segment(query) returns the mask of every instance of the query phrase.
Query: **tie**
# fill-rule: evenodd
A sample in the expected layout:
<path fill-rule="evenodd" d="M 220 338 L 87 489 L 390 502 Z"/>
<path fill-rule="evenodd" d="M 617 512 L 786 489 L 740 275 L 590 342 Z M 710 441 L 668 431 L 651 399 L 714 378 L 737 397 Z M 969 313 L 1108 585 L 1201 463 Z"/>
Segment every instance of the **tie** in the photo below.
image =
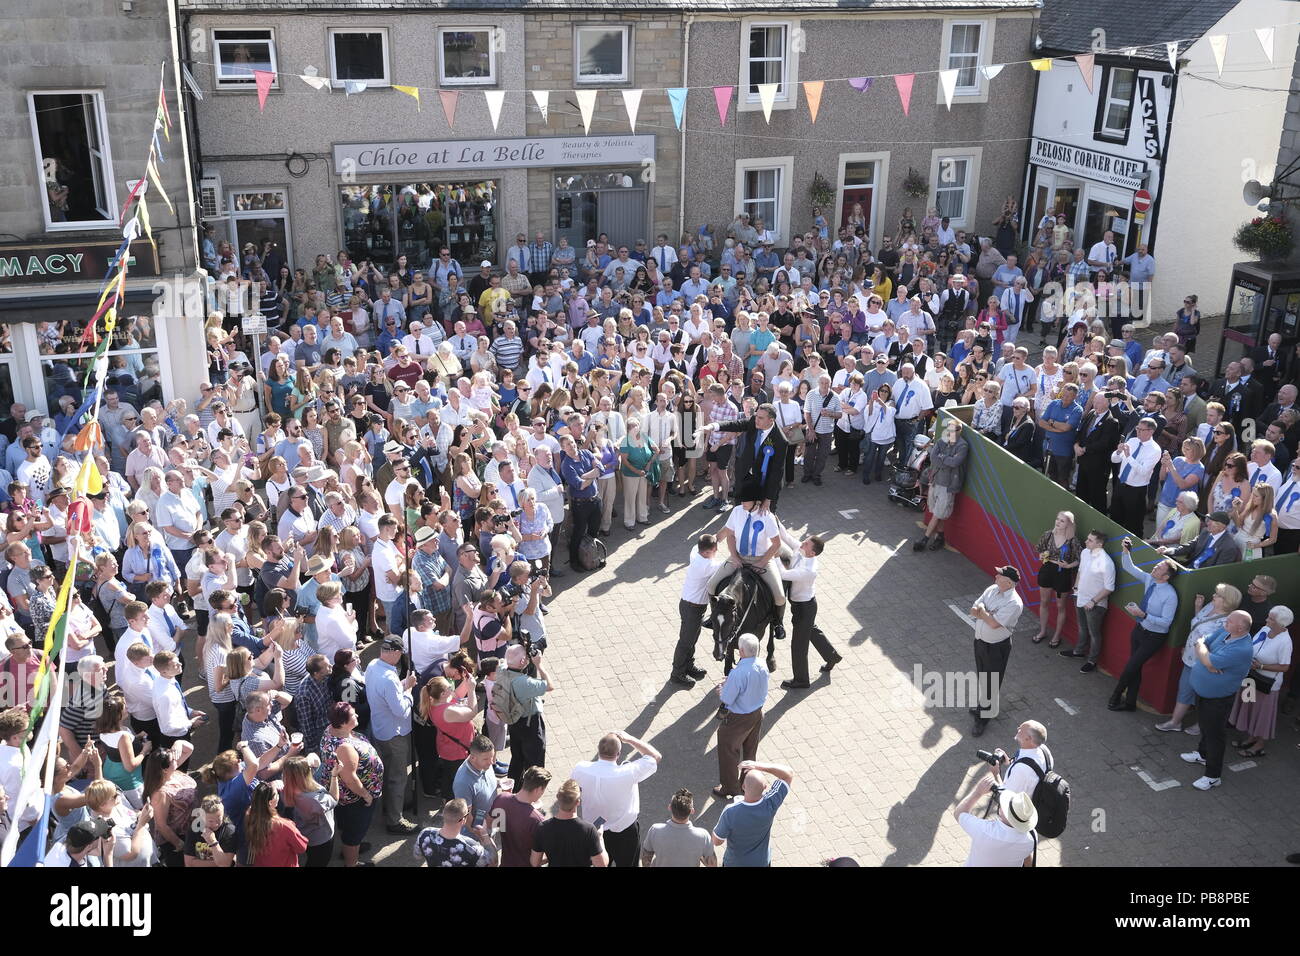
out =
<path fill-rule="evenodd" d="M 166 607 L 163 609 L 164 621 L 167 627 L 169 636 L 170 637 L 174 638 L 176 631 L 176 627 L 167 612 Z"/>
<path fill-rule="evenodd" d="M 1139 606 L 1142 611 L 1146 612 L 1150 598 L 1156 584 L 1152 583 L 1147 586 Z"/>
<path fill-rule="evenodd" d="M 1141 452 L 1142 447 L 1141 442 L 1137 448 L 1129 458 L 1121 472 L 1120 481 L 1126 483 L 1129 475 L 1132 471 L 1137 459 Z"/>
<path fill-rule="evenodd" d="M 747 515 L 740 539 L 740 549 L 742 556 L 747 556 L 751 555 L 751 531 L 753 520 L 752 513 Z"/>
<path fill-rule="evenodd" d="M 515 507 L 518 508 L 519 504 L 518 497 L 515 488 L 511 485 L 507 485 L 508 491 L 509 489 L 511 495 L 512 501 Z"/>
<path fill-rule="evenodd" d="M 1255 475 L 1250 478 L 1250 485 L 1253 487 L 1265 476 L 1261 468 L 1257 468 Z"/>
<path fill-rule="evenodd" d="M 1014 297 L 1014 315 L 1018 323 L 1020 319 L 1021 307 L 1021 298 L 1019 293 L 1016 293 Z"/>
<path fill-rule="evenodd" d="M 186 716 L 189 717 L 193 714 L 190 706 L 185 698 L 183 688 L 179 677 L 174 680 L 174 681 L 181 696 L 181 701 L 185 709 Z"/>

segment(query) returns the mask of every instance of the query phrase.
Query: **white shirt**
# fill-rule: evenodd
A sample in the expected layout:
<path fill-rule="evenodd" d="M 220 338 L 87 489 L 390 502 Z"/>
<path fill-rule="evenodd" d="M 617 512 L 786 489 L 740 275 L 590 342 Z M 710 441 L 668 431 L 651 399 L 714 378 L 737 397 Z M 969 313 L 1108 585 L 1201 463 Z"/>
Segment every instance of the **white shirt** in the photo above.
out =
<path fill-rule="evenodd" d="M 291 508 L 287 509 L 281 517 L 277 527 L 277 532 L 282 542 L 287 547 L 293 542 L 301 542 L 309 535 L 317 531 L 317 522 L 310 508 L 305 505 L 301 513 L 295 514 Z"/>
<path fill-rule="evenodd" d="M 404 643 L 410 654 L 413 667 L 417 674 L 421 674 L 436 660 L 441 657 L 448 657 L 460 647 L 459 635 L 442 635 L 437 630 L 417 631 L 408 628 L 403 635 Z"/>
<path fill-rule="evenodd" d="M 1081 608 L 1089 602 L 1096 601 L 1097 607 L 1107 607 L 1107 598 L 1096 597 L 1103 591 L 1111 592 L 1115 590 L 1116 570 L 1113 561 L 1103 548 L 1093 549 L 1085 548 L 1081 555 L 1076 580 L 1075 594 L 1077 607 Z"/>
<path fill-rule="evenodd" d="M 1112 243 L 1108 244 L 1103 241 L 1099 241 L 1092 246 L 1086 258 L 1090 261 L 1112 263 L 1116 260 L 1117 256 L 1116 246 Z"/>
<path fill-rule="evenodd" d="M 771 544 L 773 536 L 780 534 L 776 516 L 768 512 L 761 512 L 757 507 L 752 511 L 747 511 L 742 507 L 736 507 L 731 510 L 725 527 L 734 534 L 737 553 L 744 557 L 756 557 L 764 555 Z M 749 539 L 745 547 L 741 548 L 747 519 L 749 524 Z"/>
<path fill-rule="evenodd" d="M 151 667 L 140 668 L 128 660 L 125 667 L 117 667 L 115 671 L 115 679 L 124 696 L 129 715 L 137 720 L 148 721 L 156 718 L 152 696 L 155 673 Z M 129 630 L 119 642 L 119 646 L 135 643 L 127 640 Z"/>
<path fill-rule="evenodd" d="M 708 605 L 708 583 L 718 564 L 717 557 L 704 557 L 695 547 L 692 551 L 681 593 L 681 600 L 698 605 Z"/>
<path fill-rule="evenodd" d="M 1300 480 L 1290 478 L 1282 487 L 1276 496 L 1275 505 L 1279 527 L 1288 530 L 1300 529 Z"/>
<path fill-rule="evenodd" d="M 778 564 L 778 570 L 783 580 L 792 582 L 789 598 L 791 602 L 803 603 L 813 600 L 816 595 L 816 578 L 818 567 L 817 557 L 808 557 L 797 551 L 792 564 L 788 569 Z"/>
<path fill-rule="evenodd" d="M 870 399 L 865 390 L 860 388 L 855 394 L 852 390 L 840 392 L 841 408 L 844 414 L 836 420 L 836 426 L 838 430 L 847 434 L 852 429 L 863 429 L 865 424 L 863 413 L 867 407 Z"/>
<path fill-rule="evenodd" d="M 1273 463 L 1269 462 L 1262 466 L 1257 465 L 1254 461 L 1248 461 L 1248 477 L 1252 487 L 1261 483 L 1271 486 L 1276 494 L 1282 488 L 1282 474 Z"/>
<path fill-rule="evenodd" d="M 372 552 L 372 567 L 374 572 L 375 594 L 380 601 L 389 602 L 396 600 L 398 593 L 397 587 L 387 579 L 387 573 L 396 570 L 402 561 L 392 541 L 375 540 Z"/>
<path fill-rule="evenodd" d="M 1004 775 L 1004 787 L 1011 792 L 1023 792 L 1032 795 L 1039 782 L 1039 777 L 1032 767 L 1022 764 L 1016 764 Z M 1013 761 L 1023 758 L 1031 761 L 1046 773 L 1052 760 L 1050 750 L 1045 746 L 1022 750 L 1013 756 Z"/>
<path fill-rule="evenodd" d="M 201 526 L 200 510 L 191 492 L 185 487 L 179 493 L 165 492 L 160 496 L 154 510 L 155 525 L 163 532 L 166 545 L 170 550 L 190 550 L 193 546 L 189 536 Z M 170 526 L 174 526 L 183 533 L 183 537 L 173 535 L 165 529 Z"/>
<path fill-rule="evenodd" d="M 986 589 L 978 600 L 984 608 L 1002 626 L 996 629 L 981 618 L 976 618 L 975 637 L 988 643 L 998 643 L 1009 639 L 1023 610 L 1023 603 L 1014 587 L 1002 592 L 995 583 Z"/>
<path fill-rule="evenodd" d="M 357 623 L 348 617 L 347 610 L 341 603 L 336 607 L 328 607 L 322 604 L 316 610 L 316 627 L 318 652 L 324 655 L 328 661 L 332 662 L 338 650 L 355 650 L 356 645 Z"/>
<path fill-rule="evenodd" d="M 160 607 L 151 602 L 147 608 L 148 631 L 153 643 L 153 652 L 166 651 L 175 651 L 177 642 L 172 630 L 168 628 L 167 621 L 171 622 L 175 635 L 179 635 L 187 626 L 171 605 Z"/>
<path fill-rule="evenodd" d="M 190 731 L 191 723 L 180 688 L 175 679 L 167 679 L 159 675 L 152 687 L 152 702 L 157 715 L 160 730 L 166 737 L 182 737 Z"/>
<path fill-rule="evenodd" d="M 22 780 L 23 756 L 22 750 L 6 744 L 0 744 L 0 785 L 4 788 L 9 800 L 9 812 L 19 826 L 24 827 L 36 821 L 40 814 L 34 803 L 30 803 L 19 813 L 18 802 Z M 39 789 L 35 792 L 39 798 Z"/>
<path fill-rule="evenodd" d="M 1124 443 L 1130 450 L 1130 454 L 1125 458 L 1118 449 L 1112 454 L 1111 459 L 1113 463 L 1121 464 L 1120 471 L 1121 481 L 1131 487 L 1145 488 L 1149 485 L 1152 473 L 1159 463 L 1162 453 L 1160 448 L 1154 440 L 1142 441 L 1135 436 Z"/>
<path fill-rule="evenodd" d="M 900 378 L 893 385 L 895 407 L 898 418 L 906 420 L 917 418 L 924 412 L 934 407 L 928 386 L 919 378 L 914 376 L 910 383 Z"/>
<path fill-rule="evenodd" d="M 1022 867 L 1024 859 L 1032 855 L 1035 842 L 1030 834 L 1017 831 L 995 818 L 981 819 L 969 813 L 963 813 L 959 819 L 960 826 L 972 837 L 970 852 L 964 865 L 970 867 Z"/>
<path fill-rule="evenodd" d="M 248 539 L 248 532 L 247 525 L 242 525 L 240 531 L 233 535 L 228 531 L 224 530 L 218 534 L 215 540 L 216 545 L 222 552 L 232 554 L 237 562 L 236 573 L 237 585 L 246 587 L 253 584 L 252 571 L 241 563 L 247 557 Z"/>
<path fill-rule="evenodd" d="M 128 627 L 117 641 L 114 654 L 116 668 L 115 673 L 120 676 L 132 667 L 127 657 L 127 651 L 132 644 L 139 642 L 149 648 L 151 655 L 163 649 L 155 644 L 151 634 L 147 631 L 137 632 Z"/>
<path fill-rule="evenodd" d="M 657 760 L 643 755 L 623 763 L 602 759 L 581 762 L 576 765 L 571 775 L 582 787 L 581 818 L 589 822 L 604 817 L 604 829 L 613 833 L 621 832 L 636 822 L 639 814 L 639 783 L 654 774 L 658 768 Z"/>
<path fill-rule="evenodd" d="M 1285 630 L 1270 638 L 1259 639 L 1266 633 L 1266 629 L 1262 629 L 1252 637 L 1254 644 L 1253 660 L 1263 665 L 1290 665 L 1293 652 L 1293 643 L 1289 632 Z M 1268 671 L 1274 678 L 1271 694 L 1278 694 L 1282 688 L 1284 675 L 1280 672 Z"/>

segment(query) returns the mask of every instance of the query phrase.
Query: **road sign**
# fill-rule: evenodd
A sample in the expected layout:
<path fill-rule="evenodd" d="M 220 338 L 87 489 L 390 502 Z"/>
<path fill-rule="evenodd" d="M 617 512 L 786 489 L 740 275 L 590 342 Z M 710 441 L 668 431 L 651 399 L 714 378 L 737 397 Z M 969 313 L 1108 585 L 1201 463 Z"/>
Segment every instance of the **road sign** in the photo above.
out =
<path fill-rule="evenodd" d="M 1133 207 L 1136 212 L 1145 212 L 1150 208 L 1152 201 L 1152 197 L 1148 190 L 1143 189 L 1135 192 L 1133 200 Z"/>
<path fill-rule="evenodd" d="M 267 321 L 265 316 L 260 314 L 243 315 L 241 324 L 243 333 L 247 335 L 265 335 L 267 332 Z"/>

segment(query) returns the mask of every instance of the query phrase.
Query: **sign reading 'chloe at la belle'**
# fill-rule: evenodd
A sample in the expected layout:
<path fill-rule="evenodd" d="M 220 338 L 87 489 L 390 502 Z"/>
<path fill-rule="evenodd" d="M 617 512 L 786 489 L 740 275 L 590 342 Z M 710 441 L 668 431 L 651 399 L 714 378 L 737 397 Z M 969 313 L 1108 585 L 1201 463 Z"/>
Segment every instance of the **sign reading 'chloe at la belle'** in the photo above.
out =
<path fill-rule="evenodd" d="M 655 135 L 631 135 L 510 138 L 506 139 L 344 144 L 334 145 L 334 170 L 339 175 L 378 173 L 433 172 L 468 170 L 606 165 L 625 165 L 640 166 L 654 159 Z"/>

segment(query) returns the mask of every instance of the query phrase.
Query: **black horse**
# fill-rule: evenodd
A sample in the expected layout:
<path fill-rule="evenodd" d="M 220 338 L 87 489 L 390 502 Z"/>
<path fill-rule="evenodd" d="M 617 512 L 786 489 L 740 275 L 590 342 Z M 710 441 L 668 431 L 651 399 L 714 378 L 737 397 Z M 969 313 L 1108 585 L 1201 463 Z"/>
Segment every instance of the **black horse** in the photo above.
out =
<path fill-rule="evenodd" d="M 770 673 L 776 669 L 774 623 L 775 602 L 770 589 L 758 571 L 745 565 L 725 578 L 711 599 L 710 614 L 713 626 L 715 660 L 724 661 L 724 674 L 728 674 L 734 665 L 739 636 L 746 632 L 761 637 L 765 629 L 768 636 L 766 664 Z"/>

